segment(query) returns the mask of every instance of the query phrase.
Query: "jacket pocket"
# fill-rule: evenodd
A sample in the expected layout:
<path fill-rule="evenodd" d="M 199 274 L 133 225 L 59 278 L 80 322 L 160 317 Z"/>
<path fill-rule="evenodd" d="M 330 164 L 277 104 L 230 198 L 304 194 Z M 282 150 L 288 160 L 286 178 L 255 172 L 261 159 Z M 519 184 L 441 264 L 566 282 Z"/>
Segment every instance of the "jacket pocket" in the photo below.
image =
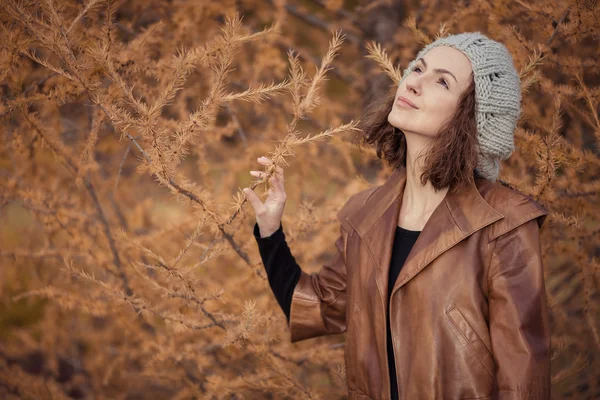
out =
<path fill-rule="evenodd" d="M 453 306 L 445 312 L 446 314 L 458 333 L 460 334 L 460 339 L 465 342 L 467 348 L 475 354 L 483 367 L 484 367 L 491 377 L 494 378 L 496 374 L 496 364 L 491 352 L 477 333 L 473 326 L 457 306 Z"/>

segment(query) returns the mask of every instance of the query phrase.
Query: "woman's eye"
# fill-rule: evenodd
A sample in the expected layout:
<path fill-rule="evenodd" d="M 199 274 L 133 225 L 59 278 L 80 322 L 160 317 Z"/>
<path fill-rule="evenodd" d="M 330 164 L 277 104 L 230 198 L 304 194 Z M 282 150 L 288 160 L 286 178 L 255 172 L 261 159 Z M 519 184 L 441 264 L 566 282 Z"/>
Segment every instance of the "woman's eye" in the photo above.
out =
<path fill-rule="evenodd" d="M 449 87 L 446 81 L 442 78 L 439 78 L 441 79 L 437 82 L 441 82 L 448 90 L 449 88 Z M 421 68 L 417 66 L 416 66 L 412 68 L 412 71 L 421 71 Z"/>

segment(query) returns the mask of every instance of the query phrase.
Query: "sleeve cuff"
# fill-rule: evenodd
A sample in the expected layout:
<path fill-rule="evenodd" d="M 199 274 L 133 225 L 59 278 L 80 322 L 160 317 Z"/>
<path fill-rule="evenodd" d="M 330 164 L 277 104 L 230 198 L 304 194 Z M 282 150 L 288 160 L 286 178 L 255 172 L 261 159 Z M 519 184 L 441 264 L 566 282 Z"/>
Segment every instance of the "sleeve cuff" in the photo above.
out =
<path fill-rule="evenodd" d="M 278 230 L 269 236 L 261 238 L 258 223 L 255 223 L 253 233 L 255 238 L 259 244 L 272 244 L 277 243 L 281 241 L 285 241 L 285 235 L 282 228 L 282 224 L 281 221 Z"/>

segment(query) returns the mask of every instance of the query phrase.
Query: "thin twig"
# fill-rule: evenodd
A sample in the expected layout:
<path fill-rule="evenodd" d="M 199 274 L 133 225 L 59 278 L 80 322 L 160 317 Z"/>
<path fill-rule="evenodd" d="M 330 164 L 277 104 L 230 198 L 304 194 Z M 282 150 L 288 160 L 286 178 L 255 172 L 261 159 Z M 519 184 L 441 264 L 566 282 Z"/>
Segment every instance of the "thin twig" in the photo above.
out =
<path fill-rule="evenodd" d="M 117 175 L 114 188 L 113 191 L 113 196 L 114 198 L 117 188 L 119 182 L 122 169 L 122 167 L 127 157 L 131 147 L 131 145 L 129 144 L 121 161 Z"/>
<path fill-rule="evenodd" d="M 549 46 L 552 41 L 557 33 L 559 29 L 560 26 L 568 15 L 570 10 L 571 9 L 567 9 L 556 25 L 556 26 L 552 34 L 546 43 L 546 46 Z"/>

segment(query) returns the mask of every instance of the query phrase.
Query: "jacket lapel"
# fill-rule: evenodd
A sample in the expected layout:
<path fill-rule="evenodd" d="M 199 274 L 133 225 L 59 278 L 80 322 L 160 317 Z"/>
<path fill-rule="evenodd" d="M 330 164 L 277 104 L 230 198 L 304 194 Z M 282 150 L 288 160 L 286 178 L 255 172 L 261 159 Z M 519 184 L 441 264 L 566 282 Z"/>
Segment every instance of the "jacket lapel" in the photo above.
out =
<path fill-rule="evenodd" d="M 392 294 L 412 279 L 437 257 L 473 233 L 504 217 L 486 202 L 478 191 L 476 184 L 472 183 L 468 188 L 457 193 L 449 193 L 433 212 L 414 245 L 395 283 Z M 406 180 L 406 167 L 400 167 L 394 171 L 382 186 L 372 194 L 360 208 L 345 218 L 352 225 L 369 252 L 376 266 L 376 274 L 377 285 L 383 298 L 387 300 L 389 272 L 394 239 Z"/>

